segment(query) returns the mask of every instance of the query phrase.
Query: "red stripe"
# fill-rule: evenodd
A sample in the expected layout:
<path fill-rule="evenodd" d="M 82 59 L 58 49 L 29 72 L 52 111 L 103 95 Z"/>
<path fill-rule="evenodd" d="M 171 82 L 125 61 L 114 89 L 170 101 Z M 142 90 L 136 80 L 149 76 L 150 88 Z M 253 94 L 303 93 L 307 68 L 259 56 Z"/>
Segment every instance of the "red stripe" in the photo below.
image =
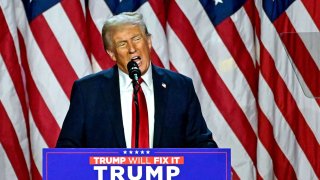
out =
<path fill-rule="evenodd" d="M 60 128 L 53 116 L 46 105 L 45 102 L 37 88 L 30 71 L 27 60 L 25 55 L 22 55 L 21 58 L 22 65 L 24 69 L 26 78 L 27 90 L 28 95 L 29 99 L 29 106 L 35 123 L 44 139 L 49 147 L 55 147 L 58 136 L 60 132 Z M 22 53 L 26 53 L 25 45 L 22 40 L 20 43 Z"/>
<path fill-rule="evenodd" d="M 278 180 L 286 179 L 296 179 L 296 176 L 297 177 L 293 168 L 289 161 L 284 154 L 274 138 L 273 133 L 273 128 L 269 121 L 258 105 L 257 107 L 258 109 L 258 135 L 260 140 L 264 147 L 268 152 L 272 159 L 273 163 L 273 169 Z M 255 6 L 253 0 L 249 0 L 244 6 L 252 24 L 255 24 L 256 30 L 258 35 L 260 35 L 260 20 L 258 11 Z M 265 51 L 265 49 L 264 45 L 260 42 L 260 49 Z M 270 54 L 266 52 L 269 58 L 271 58 Z"/>
<path fill-rule="evenodd" d="M 152 9 L 156 15 L 159 20 L 161 24 L 163 29 L 165 30 L 166 28 L 166 22 L 167 22 L 166 18 L 167 12 L 166 13 L 167 6 L 168 4 L 166 0 L 150 0 L 148 1 Z"/>
<path fill-rule="evenodd" d="M 23 151 L 19 143 L 19 141 L 17 135 L 11 122 L 1 101 L 0 102 L 0 120 L 1 118 L 0 125 L 0 141 L 8 157 L 18 179 L 26 179 L 26 180 L 30 179 L 29 176 L 29 171 L 27 167 L 26 160 L 23 154 Z"/>
<path fill-rule="evenodd" d="M 30 154 L 31 168 L 31 176 L 33 180 L 42 179 L 42 178 L 36 166 L 35 165 L 34 159 L 31 147 L 31 145 L 30 140 L 31 142 L 30 133 L 29 117 L 27 120 L 27 136 L 29 140 L 29 150 Z M 23 39 L 22 35 L 20 31 L 18 31 L 18 36 L 20 48 L 20 55 L 22 60 L 26 61 L 27 58 L 25 45 Z"/>
<path fill-rule="evenodd" d="M 301 0 L 301 1 L 307 10 L 310 16 L 314 22 L 318 29 L 319 31 L 320 27 L 320 6 L 317 4 L 320 2 L 313 0 Z"/>
<path fill-rule="evenodd" d="M 231 19 L 232 18 L 228 18 L 223 21 L 217 26 L 215 27 L 217 31 L 217 32 L 221 38 L 237 64 L 239 68 L 245 77 L 248 83 L 255 98 L 256 100 L 257 98 L 257 94 L 258 90 L 257 86 L 258 78 L 257 80 L 258 74 L 258 73 L 257 69 L 254 64 L 254 60 L 251 57 L 244 43 L 239 34 L 237 29 Z M 245 42 L 249 44 L 255 45 L 254 44 L 253 40 L 252 42 Z M 254 28 L 252 27 L 241 27 L 244 28 Z"/>
<path fill-rule="evenodd" d="M 78 78 L 74 70 L 69 62 L 56 38 L 45 19 L 44 19 L 43 15 L 38 15 L 30 24 L 31 29 L 36 40 L 47 62 L 51 68 L 54 74 L 68 98 L 70 98 L 70 95 L 73 82 Z"/>
<path fill-rule="evenodd" d="M 233 168 L 231 168 L 232 176 L 232 178 L 230 179 L 235 180 L 240 180 L 240 178 Z"/>
<path fill-rule="evenodd" d="M 92 54 L 101 68 L 102 69 L 106 69 L 112 67 L 115 63 L 104 50 L 103 43 L 101 35 L 94 22 L 89 11 L 88 10 L 87 17 L 87 21 L 89 30 L 90 38 L 89 40 L 91 51 Z"/>
<path fill-rule="evenodd" d="M 13 38 L 9 30 L 8 24 L 6 22 L 2 9 L 0 9 L 0 33 L 2 36 L 0 39 L 0 52 L 11 78 L 13 83 L 22 107 L 24 117 L 26 121 L 26 124 L 28 124 L 28 118 L 26 98 L 25 96 L 23 84 L 20 65 L 18 59 L 17 53 L 15 49 L 14 42 Z"/>
<path fill-rule="evenodd" d="M 156 65 L 164 68 L 164 66 L 162 62 L 157 54 L 152 47 L 151 51 L 151 55 L 152 63 Z"/>
<path fill-rule="evenodd" d="M 280 35 L 281 40 L 285 44 L 286 48 L 290 55 L 292 60 L 293 60 L 295 65 L 298 69 L 303 78 L 313 95 L 315 96 L 320 94 L 320 83 L 318 83 L 320 75 L 320 72 L 317 66 L 317 65 L 310 54 L 308 50 L 303 43 L 298 34 L 294 35 L 296 32 L 289 19 L 285 12 L 276 20 L 275 22 L 274 20 L 274 25 Z M 283 32 L 293 32 L 282 37 L 281 35 L 282 31 Z M 299 49 L 298 51 L 296 50 Z"/>
<path fill-rule="evenodd" d="M 0 42 L 0 49 L 3 59 L 11 78 L 14 85 L 15 91 L 16 91 L 20 102 L 17 106 L 21 105 L 24 117 L 24 121 L 20 120 L 22 124 L 23 122 L 26 126 L 27 137 L 30 142 L 30 133 L 29 120 L 28 116 L 26 99 L 23 84 L 21 73 L 21 69 L 20 65 L 18 61 L 17 53 L 15 49 L 14 42 L 13 38 L 9 31 L 8 25 L 6 24 L 2 9 L 0 9 L 0 32 L 3 36 Z M 19 146 L 17 138 L 15 133 L 12 129 L 12 123 L 6 125 L 11 126 L 7 129 L 9 130 L 11 129 L 12 136 L 6 134 L 6 138 L 10 139 L 11 143 L 14 145 L 9 147 L 6 149 L 11 151 L 10 152 L 21 154 L 23 152 L 15 152 L 22 148 Z M 21 159 L 18 163 L 22 162 L 21 166 L 24 165 L 27 169 L 26 163 L 21 157 L 21 155 L 18 155 L 18 159 Z M 29 151 L 29 155 L 32 155 L 31 146 L 29 141 L 28 145 Z M 25 177 L 25 173 L 21 173 L 23 177 L 27 178 L 29 177 L 28 173 Z M 19 42 L 21 39 L 21 35 L 18 30 L 18 34 Z M 17 166 L 13 163 L 12 166 L 14 168 Z M 10 137 L 16 139 L 11 141 Z M 5 121 L 5 118 L 0 118 L 3 121 Z M 31 157 L 31 161 L 33 162 L 33 158 Z M 4 128 L 5 126 L 0 125 Z M 40 177 L 42 176 L 38 173 Z M 20 50 L 21 52 L 24 50 Z M 24 171 L 26 170 L 21 170 Z M 18 177 L 19 178 L 20 174 Z"/>
<path fill-rule="evenodd" d="M 274 138 L 273 130 L 273 126 L 272 125 L 267 118 L 260 108 L 259 106 L 258 108 L 259 114 L 258 131 L 259 139 L 266 149 L 271 157 L 273 162 L 273 169 L 277 178 L 277 179 L 281 180 L 292 179 L 296 179 L 296 174 L 292 166 L 289 161 L 284 154 Z"/>
<path fill-rule="evenodd" d="M 33 157 L 31 157 L 31 176 L 32 178 L 30 179 L 35 180 L 42 180 L 42 177 L 37 168 L 33 159 Z"/>
<path fill-rule="evenodd" d="M 87 26 L 86 25 L 84 13 L 80 2 L 79 0 L 62 0 L 61 3 L 61 4 L 74 28 L 77 33 L 79 38 L 83 45 L 86 51 L 88 57 L 90 57 L 90 52 L 88 40 L 88 35 L 86 29 Z"/>
<path fill-rule="evenodd" d="M 175 72 L 178 72 L 174 65 L 170 62 L 172 61 L 169 61 L 169 65 L 170 69 L 171 70 Z"/>
<path fill-rule="evenodd" d="M 256 166 L 256 153 L 257 137 L 243 112 L 238 103 L 237 103 L 211 63 L 201 43 L 197 38 L 192 26 L 181 10 L 179 8 L 175 1 L 171 1 L 169 14 L 168 19 L 170 25 L 173 29 L 188 51 L 194 62 L 200 74 L 202 81 L 208 92 L 210 96 L 225 119 L 246 150 L 249 156 Z"/>
<path fill-rule="evenodd" d="M 318 177 L 320 177 L 320 167 L 318 159 L 320 156 L 320 147 L 312 131 L 306 122 L 292 95 L 280 75 L 276 68 L 275 63 L 271 58 L 268 52 L 262 48 L 261 51 L 261 71 L 264 78 L 270 87 L 273 92 L 275 101 L 279 109 L 291 128 L 295 135 L 297 140 Z"/>

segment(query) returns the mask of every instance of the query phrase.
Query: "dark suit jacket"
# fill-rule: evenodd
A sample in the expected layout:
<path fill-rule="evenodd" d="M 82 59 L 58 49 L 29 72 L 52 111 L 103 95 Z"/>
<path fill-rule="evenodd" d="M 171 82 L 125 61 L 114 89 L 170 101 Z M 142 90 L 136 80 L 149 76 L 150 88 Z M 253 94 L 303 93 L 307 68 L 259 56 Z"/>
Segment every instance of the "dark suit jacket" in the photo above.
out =
<path fill-rule="evenodd" d="M 119 84 L 118 67 L 114 66 L 113 68 L 88 76 L 76 81 L 73 86 L 72 91 L 70 108 L 64 121 L 62 129 L 57 143 L 57 147 L 77 147 L 100 148 L 126 148 L 121 109 Z M 152 65 L 152 71 L 154 90 L 155 113 L 154 136 L 153 148 L 199 147 L 217 147 L 216 143 L 213 141 L 211 132 L 207 128 L 206 124 L 201 112 L 200 105 L 193 86 L 192 80 L 186 76 L 167 70 Z M 166 87 L 162 87 L 162 83 L 166 83 Z"/>

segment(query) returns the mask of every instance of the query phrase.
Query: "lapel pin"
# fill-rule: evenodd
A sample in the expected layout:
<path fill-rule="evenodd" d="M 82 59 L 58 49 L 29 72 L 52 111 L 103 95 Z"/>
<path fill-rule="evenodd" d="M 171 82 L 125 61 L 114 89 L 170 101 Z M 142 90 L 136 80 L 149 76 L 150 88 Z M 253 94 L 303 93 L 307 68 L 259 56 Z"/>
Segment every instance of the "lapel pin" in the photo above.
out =
<path fill-rule="evenodd" d="M 166 88 L 166 84 L 164 83 L 162 83 L 162 87 L 165 88 Z"/>

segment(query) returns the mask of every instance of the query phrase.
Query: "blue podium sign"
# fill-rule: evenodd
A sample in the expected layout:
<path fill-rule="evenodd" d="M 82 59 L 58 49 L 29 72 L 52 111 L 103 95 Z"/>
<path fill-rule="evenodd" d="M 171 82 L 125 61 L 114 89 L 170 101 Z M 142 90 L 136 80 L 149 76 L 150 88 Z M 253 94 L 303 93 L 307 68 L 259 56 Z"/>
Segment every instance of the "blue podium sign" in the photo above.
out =
<path fill-rule="evenodd" d="M 110 179 L 165 179 L 184 180 L 193 179 L 210 180 L 214 179 L 231 180 L 231 168 L 230 149 L 213 149 L 205 148 L 197 149 L 191 148 L 175 149 L 171 148 L 149 149 L 120 149 L 116 148 L 108 149 L 95 148 L 91 149 L 79 148 L 65 148 L 49 149 L 43 149 L 43 180 L 64 179 L 64 180 L 71 179 L 95 179 L 99 180 Z"/>

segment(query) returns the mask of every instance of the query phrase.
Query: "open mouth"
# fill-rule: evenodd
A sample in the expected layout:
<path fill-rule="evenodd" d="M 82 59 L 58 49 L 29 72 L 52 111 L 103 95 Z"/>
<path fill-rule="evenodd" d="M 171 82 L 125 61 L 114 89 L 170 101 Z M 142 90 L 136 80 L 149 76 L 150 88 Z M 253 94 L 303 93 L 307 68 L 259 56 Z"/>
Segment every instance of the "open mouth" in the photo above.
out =
<path fill-rule="evenodd" d="M 141 57 L 139 56 L 135 56 L 130 59 L 138 64 L 139 67 L 141 64 Z"/>

